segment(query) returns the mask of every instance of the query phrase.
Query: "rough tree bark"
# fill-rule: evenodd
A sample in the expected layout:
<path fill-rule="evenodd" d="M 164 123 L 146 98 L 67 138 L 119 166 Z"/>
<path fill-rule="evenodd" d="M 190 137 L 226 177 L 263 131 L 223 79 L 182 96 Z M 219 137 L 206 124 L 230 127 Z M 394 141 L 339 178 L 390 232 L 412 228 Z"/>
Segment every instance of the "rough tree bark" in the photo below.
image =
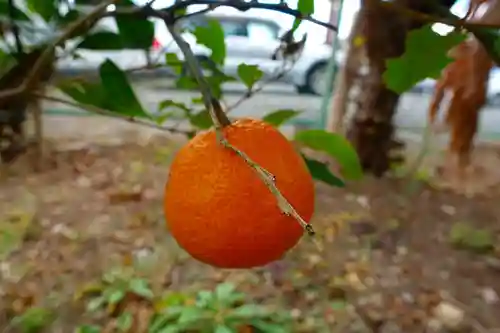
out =
<path fill-rule="evenodd" d="M 347 136 L 353 144 L 359 155 L 361 163 L 365 172 L 380 177 L 390 170 L 391 164 L 403 161 L 402 151 L 404 144 L 394 139 L 393 117 L 396 111 L 400 96 L 394 92 L 386 88 L 381 75 L 385 70 L 385 59 L 399 56 L 404 52 L 406 35 L 409 30 L 420 27 L 422 23 L 412 21 L 409 17 L 400 15 L 396 12 L 380 4 L 380 0 L 363 0 L 362 4 L 364 13 L 362 33 L 366 39 L 366 53 L 369 69 L 368 74 L 360 81 L 360 93 L 355 104 L 357 108 L 347 132 Z M 399 4 L 411 9 L 429 13 L 429 8 L 425 5 L 426 1 L 418 0 L 392 0 Z M 451 7 L 455 1 L 441 1 L 441 4 Z"/>

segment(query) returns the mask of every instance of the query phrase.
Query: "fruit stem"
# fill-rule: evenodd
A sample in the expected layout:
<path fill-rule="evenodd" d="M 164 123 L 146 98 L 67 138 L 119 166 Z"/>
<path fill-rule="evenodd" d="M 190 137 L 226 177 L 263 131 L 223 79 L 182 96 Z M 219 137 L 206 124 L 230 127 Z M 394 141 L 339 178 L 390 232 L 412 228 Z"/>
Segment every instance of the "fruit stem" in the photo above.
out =
<path fill-rule="evenodd" d="M 279 208 L 285 215 L 294 217 L 298 223 L 302 226 L 307 233 L 311 236 L 315 235 L 315 232 L 312 226 L 306 222 L 288 201 L 279 190 L 276 185 L 276 177 L 268 171 L 259 165 L 255 162 L 246 154 L 244 152 L 233 146 L 223 137 L 219 137 L 220 143 L 225 147 L 233 151 L 245 161 L 248 165 L 254 169 L 259 177 L 264 183 L 275 197 L 277 201 Z"/>
<path fill-rule="evenodd" d="M 174 23 L 171 23 L 167 20 L 165 20 L 165 25 L 183 54 L 189 70 L 192 74 L 197 82 L 202 96 L 204 105 L 208 111 L 219 137 L 221 134 L 221 129 L 231 124 L 231 122 L 225 113 L 218 99 L 214 97 L 210 86 L 204 77 L 199 62 L 195 56 L 188 43 L 183 38 Z"/>

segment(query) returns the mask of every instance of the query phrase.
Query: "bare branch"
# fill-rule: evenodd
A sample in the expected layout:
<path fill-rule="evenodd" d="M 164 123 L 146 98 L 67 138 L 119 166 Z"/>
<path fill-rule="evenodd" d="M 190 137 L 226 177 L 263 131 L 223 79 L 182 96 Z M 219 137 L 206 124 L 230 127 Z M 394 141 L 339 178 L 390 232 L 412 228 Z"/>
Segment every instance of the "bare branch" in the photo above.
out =
<path fill-rule="evenodd" d="M 246 11 L 250 9 L 263 9 L 278 12 L 298 18 L 338 32 L 338 27 L 329 23 L 318 20 L 310 16 L 305 16 L 298 10 L 290 8 L 286 3 L 271 4 L 269 3 L 261 3 L 257 1 L 251 1 L 247 2 L 240 0 L 185 0 L 183 1 L 177 1 L 172 5 L 161 10 L 155 10 L 150 7 L 134 8 L 117 8 L 116 11 L 107 13 L 106 15 L 111 16 L 118 14 L 129 14 L 138 15 L 144 17 L 155 17 L 174 21 L 185 16 L 175 17 L 171 15 L 176 11 L 182 10 L 193 5 L 206 5 L 210 7 L 210 9 L 221 6 L 234 8 L 241 11 Z"/>
<path fill-rule="evenodd" d="M 210 87 L 203 75 L 199 62 L 196 58 L 189 45 L 180 35 L 179 31 L 175 28 L 175 23 L 171 23 L 165 20 L 165 23 L 174 40 L 178 45 L 184 56 L 189 69 L 196 80 L 199 86 L 206 109 L 208 110 L 218 133 L 220 133 L 220 129 L 230 124 L 230 120 L 226 115 L 219 101 L 215 98 L 214 98 Z"/>
<path fill-rule="evenodd" d="M 83 109 L 96 114 L 108 117 L 115 118 L 123 120 L 143 126 L 150 128 L 156 129 L 172 133 L 177 133 L 181 134 L 190 135 L 194 134 L 194 131 L 182 130 L 176 127 L 168 127 L 164 126 L 151 122 L 145 120 L 122 115 L 111 111 L 105 110 L 95 106 L 87 104 L 80 103 L 68 100 L 54 96 L 45 95 L 38 92 L 31 94 L 38 98 L 43 99 L 49 101 L 56 102 L 68 105 L 76 108 Z"/>
<path fill-rule="evenodd" d="M 256 87 L 252 89 L 247 91 L 243 96 L 234 103 L 226 108 L 226 113 L 228 113 L 232 111 L 238 107 L 242 104 L 247 100 L 256 94 L 262 91 L 267 85 L 280 79 L 286 75 L 293 67 L 293 63 L 290 67 L 279 71 L 279 73 L 268 80 L 261 82 Z"/>

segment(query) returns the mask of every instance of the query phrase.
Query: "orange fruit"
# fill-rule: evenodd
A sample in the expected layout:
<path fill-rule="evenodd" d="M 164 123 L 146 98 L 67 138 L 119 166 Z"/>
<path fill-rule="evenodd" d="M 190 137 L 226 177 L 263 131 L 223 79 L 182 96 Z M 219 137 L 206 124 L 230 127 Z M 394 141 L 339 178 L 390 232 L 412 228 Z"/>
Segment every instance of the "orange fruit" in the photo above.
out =
<path fill-rule="evenodd" d="M 215 130 L 210 130 L 197 135 L 178 151 L 172 163 L 165 189 L 164 208 L 167 226 L 179 245 L 197 260 L 221 268 L 249 268 L 264 265 L 279 259 L 298 242 L 304 232 L 302 227 L 292 216 L 288 216 L 281 212 L 275 197 L 258 176 L 254 169 L 232 150 L 221 145 L 217 140 Z M 314 183 L 305 163 L 292 144 L 276 129 L 263 121 L 245 118 L 237 121 L 223 129 L 224 136 L 231 145 L 248 155 L 251 159 L 276 177 L 276 186 L 303 219 L 308 222 L 312 216 L 314 209 Z"/>

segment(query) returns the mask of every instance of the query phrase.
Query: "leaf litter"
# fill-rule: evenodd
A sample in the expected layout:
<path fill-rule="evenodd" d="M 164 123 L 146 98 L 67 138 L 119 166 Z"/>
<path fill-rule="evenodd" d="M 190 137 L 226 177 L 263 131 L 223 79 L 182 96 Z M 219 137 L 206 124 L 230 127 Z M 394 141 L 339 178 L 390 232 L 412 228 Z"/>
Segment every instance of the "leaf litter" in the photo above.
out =
<path fill-rule="evenodd" d="M 500 270 L 490 263 L 500 261 L 498 241 L 500 208 L 497 203 L 500 195 L 491 193 L 487 198 L 467 198 L 423 185 L 409 198 L 393 199 L 402 195 L 396 180 L 369 180 L 340 189 L 317 185 L 318 208 L 313 222 L 319 232 L 313 241 L 306 238 L 282 260 L 263 267 L 250 270 L 220 270 L 198 263 L 178 247 L 165 228 L 162 210 L 162 191 L 167 175 L 165 143 L 161 141 L 146 146 L 128 144 L 117 147 L 97 147 L 54 153 L 58 167 L 39 174 L 11 174 L 1 186 L 0 232 L 4 240 L 0 245 L 0 297 L 0 327 L 6 332 L 14 331 L 13 323 L 32 314 L 32 321 L 22 320 L 23 325 L 46 326 L 36 331 L 71 332 L 80 325 L 103 325 L 105 333 L 119 328 L 129 332 L 147 332 L 149 322 L 156 310 L 180 301 L 187 302 L 201 289 L 214 289 L 221 283 L 229 282 L 256 302 L 286 310 L 295 321 L 294 332 L 376 332 L 380 329 L 390 332 L 442 332 L 445 328 L 465 332 L 468 328 L 491 329 L 500 327 L 498 296 L 500 292 Z M 97 319 L 85 312 L 84 293 L 100 294 L 105 279 L 113 272 L 138 282 L 134 290 L 164 296 L 149 302 L 125 291 L 109 317 L 104 313 Z M 457 225 L 464 222 L 475 230 L 488 230 L 488 235 L 467 241 Z M 470 251 L 465 247 L 452 246 L 454 242 L 466 243 L 489 251 Z M 36 318 L 47 312 L 47 321 Z"/>

